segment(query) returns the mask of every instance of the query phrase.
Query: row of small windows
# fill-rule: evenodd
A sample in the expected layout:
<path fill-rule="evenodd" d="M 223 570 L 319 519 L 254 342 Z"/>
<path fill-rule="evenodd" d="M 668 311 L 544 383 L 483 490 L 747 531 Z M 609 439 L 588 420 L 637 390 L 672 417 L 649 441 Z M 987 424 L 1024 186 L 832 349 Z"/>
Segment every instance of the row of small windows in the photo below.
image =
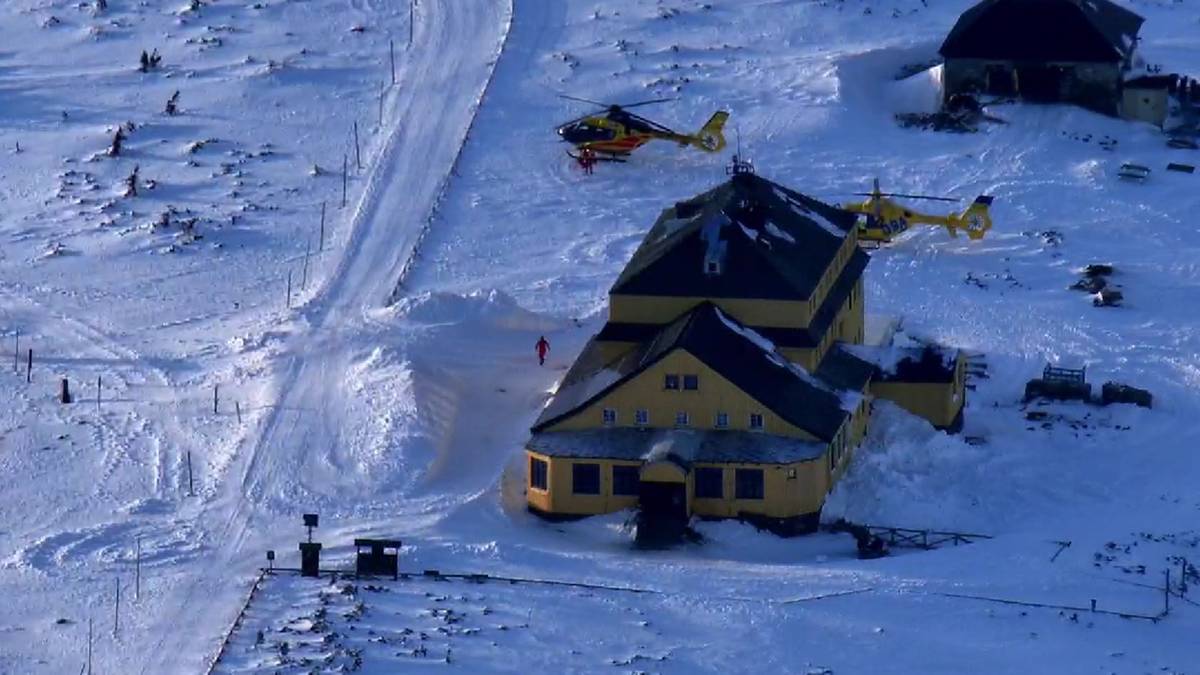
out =
<path fill-rule="evenodd" d="M 616 425 L 618 420 L 617 410 L 605 407 L 602 411 L 602 421 L 604 425 L 609 426 Z M 634 413 L 634 424 L 640 426 L 650 425 L 650 413 L 648 409 L 636 409 Z M 764 426 L 763 414 L 757 413 L 750 413 L 748 417 L 748 425 L 751 430 L 762 430 Z M 729 414 L 724 412 L 718 412 L 714 415 L 713 428 L 723 429 L 729 427 Z M 680 427 L 691 426 L 691 418 L 689 413 L 685 411 L 678 411 L 675 415 L 675 426 Z"/>
<path fill-rule="evenodd" d="M 764 500 L 764 472 L 760 469 L 740 469 L 734 469 L 734 498 L 741 500 Z M 697 467 L 694 474 L 696 498 L 709 499 L 724 499 L 724 468 Z M 593 463 L 573 463 L 572 468 L 572 492 L 577 495 L 601 495 L 600 465 Z M 640 467 L 629 465 L 612 465 L 612 494 L 616 496 L 638 496 L 640 484 Z M 530 487 L 542 490 L 548 489 L 548 467 L 544 460 L 530 457 Z"/>
<path fill-rule="evenodd" d="M 682 375 L 676 374 L 664 374 L 664 389 L 669 390 L 678 390 L 697 391 L 699 387 L 698 379 L 698 375 L 692 374 L 686 374 Z"/>

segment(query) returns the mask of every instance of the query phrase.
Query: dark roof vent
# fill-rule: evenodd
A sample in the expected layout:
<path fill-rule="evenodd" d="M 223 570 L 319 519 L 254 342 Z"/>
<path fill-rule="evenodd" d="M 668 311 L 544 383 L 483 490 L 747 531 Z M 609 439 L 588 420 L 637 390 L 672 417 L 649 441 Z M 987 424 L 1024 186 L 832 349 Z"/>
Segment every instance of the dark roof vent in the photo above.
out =
<path fill-rule="evenodd" d="M 731 163 L 726 168 L 726 175 L 736 176 L 750 174 L 754 174 L 755 172 L 752 162 L 748 160 L 742 160 L 740 156 L 735 154 L 732 159 Z"/>

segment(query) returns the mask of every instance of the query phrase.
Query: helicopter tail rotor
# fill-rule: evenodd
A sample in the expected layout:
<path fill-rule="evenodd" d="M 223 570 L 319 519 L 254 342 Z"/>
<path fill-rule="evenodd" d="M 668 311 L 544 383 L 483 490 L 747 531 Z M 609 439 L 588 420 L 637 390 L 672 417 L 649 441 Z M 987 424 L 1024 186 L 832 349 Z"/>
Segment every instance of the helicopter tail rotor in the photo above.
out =
<path fill-rule="evenodd" d="M 957 217 L 957 229 L 963 229 L 971 240 L 982 239 L 992 226 L 992 220 L 990 216 L 990 206 L 994 200 L 991 196 L 981 195 L 976 198 L 972 204 Z"/>
<path fill-rule="evenodd" d="M 691 143 L 694 147 L 710 153 L 720 152 L 726 145 L 726 140 L 723 133 L 724 126 L 729 116 L 728 112 L 722 111 L 716 111 L 704 125 L 691 139 Z"/>

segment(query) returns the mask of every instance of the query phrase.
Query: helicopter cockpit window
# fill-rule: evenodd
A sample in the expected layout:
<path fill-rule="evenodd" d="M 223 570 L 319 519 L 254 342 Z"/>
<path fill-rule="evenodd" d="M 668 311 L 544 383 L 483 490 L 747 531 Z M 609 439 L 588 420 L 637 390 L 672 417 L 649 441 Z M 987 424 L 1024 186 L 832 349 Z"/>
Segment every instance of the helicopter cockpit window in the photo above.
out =
<path fill-rule="evenodd" d="M 609 129 L 587 125 L 581 123 L 573 126 L 569 131 L 569 136 L 571 141 L 577 143 L 582 143 L 611 140 L 615 138 L 615 132 Z"/>

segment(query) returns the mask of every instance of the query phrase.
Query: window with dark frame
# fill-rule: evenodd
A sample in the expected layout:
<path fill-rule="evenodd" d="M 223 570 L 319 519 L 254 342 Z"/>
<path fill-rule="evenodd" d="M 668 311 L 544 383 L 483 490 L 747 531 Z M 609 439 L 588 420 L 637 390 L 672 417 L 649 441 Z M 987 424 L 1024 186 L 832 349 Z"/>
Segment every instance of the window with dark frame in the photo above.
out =
<path fill-rule="evenodd" d="M 644 426 L 649 424 L 649 411 L 646 409 L 639 409 L 635 411 L 635 424 Z"/>
<path fill-rule="evenodd" d="M 680 390 L 680 377 L 676 374 L 666 374 L 664 377 L 664 389 L 669 390 Z"/>
<path fill-rule="evenodd" d="M 694 391 L 698 390 L 698 374 L 683 375 L 683 390 Z"/>
<path fill-rule="evenodd" d="M 763 416 L 758 413 L 751 413 L 749 416 L 749 426 L 751 430 L 762 430 L 764 427 L 764 423 Z"/>
<path fill-rule="evenodd" d="M 694 478 L 695 498 L 723 499 L 723 469 L 710 467 L 696 467 Z"/>
<path fill-rule="evenodd" d="M 735 474 L 735 499 L 759 500 L 764 499 L 764 477 L 762 469 L 736 469 Z"/>
<path fill-rule="evenodd" d="M 716 428 L 721 429 L 728 428 L 729 424 L 728 413 L 722 412 L 718 412 L 715 416 L 714 425 Z"/>
<path fill-rule="evenodd" d="M 615 465 L 612 467 L 613 495 L 626 496 L 636 496 L 639 494 L 640 482 L 640 470 L 638 466 L 620 465 Z"/>
<path fill-rule="evenodd" d="M 577 463 L 572 466 L 573 489 L 573 494 L 590 495 L 596 495 L 600 494 L 600 465 L 592 463 Z"/>
<path fill-rule="evenodd" d="M 689 426 L 690 421 L 689 414 L 685 411 L 680 411 L 676 413 L 675 422 L 676 427 L 685 427 Z"/>
<path fill-rule="evenodd" d="M 530 486 L 537 489 L 544 490 L 548 489 L 548 466 L 546 461 L 534 457 L 530 457 L 529 473 L 530 477 Z"/>
<path fill-rule="evenodd" d="M 602 413 L 602 420 L 604 425 L 610 426 L 616 424 L 617 415 L 615 409 L 605 408 Z"/>

